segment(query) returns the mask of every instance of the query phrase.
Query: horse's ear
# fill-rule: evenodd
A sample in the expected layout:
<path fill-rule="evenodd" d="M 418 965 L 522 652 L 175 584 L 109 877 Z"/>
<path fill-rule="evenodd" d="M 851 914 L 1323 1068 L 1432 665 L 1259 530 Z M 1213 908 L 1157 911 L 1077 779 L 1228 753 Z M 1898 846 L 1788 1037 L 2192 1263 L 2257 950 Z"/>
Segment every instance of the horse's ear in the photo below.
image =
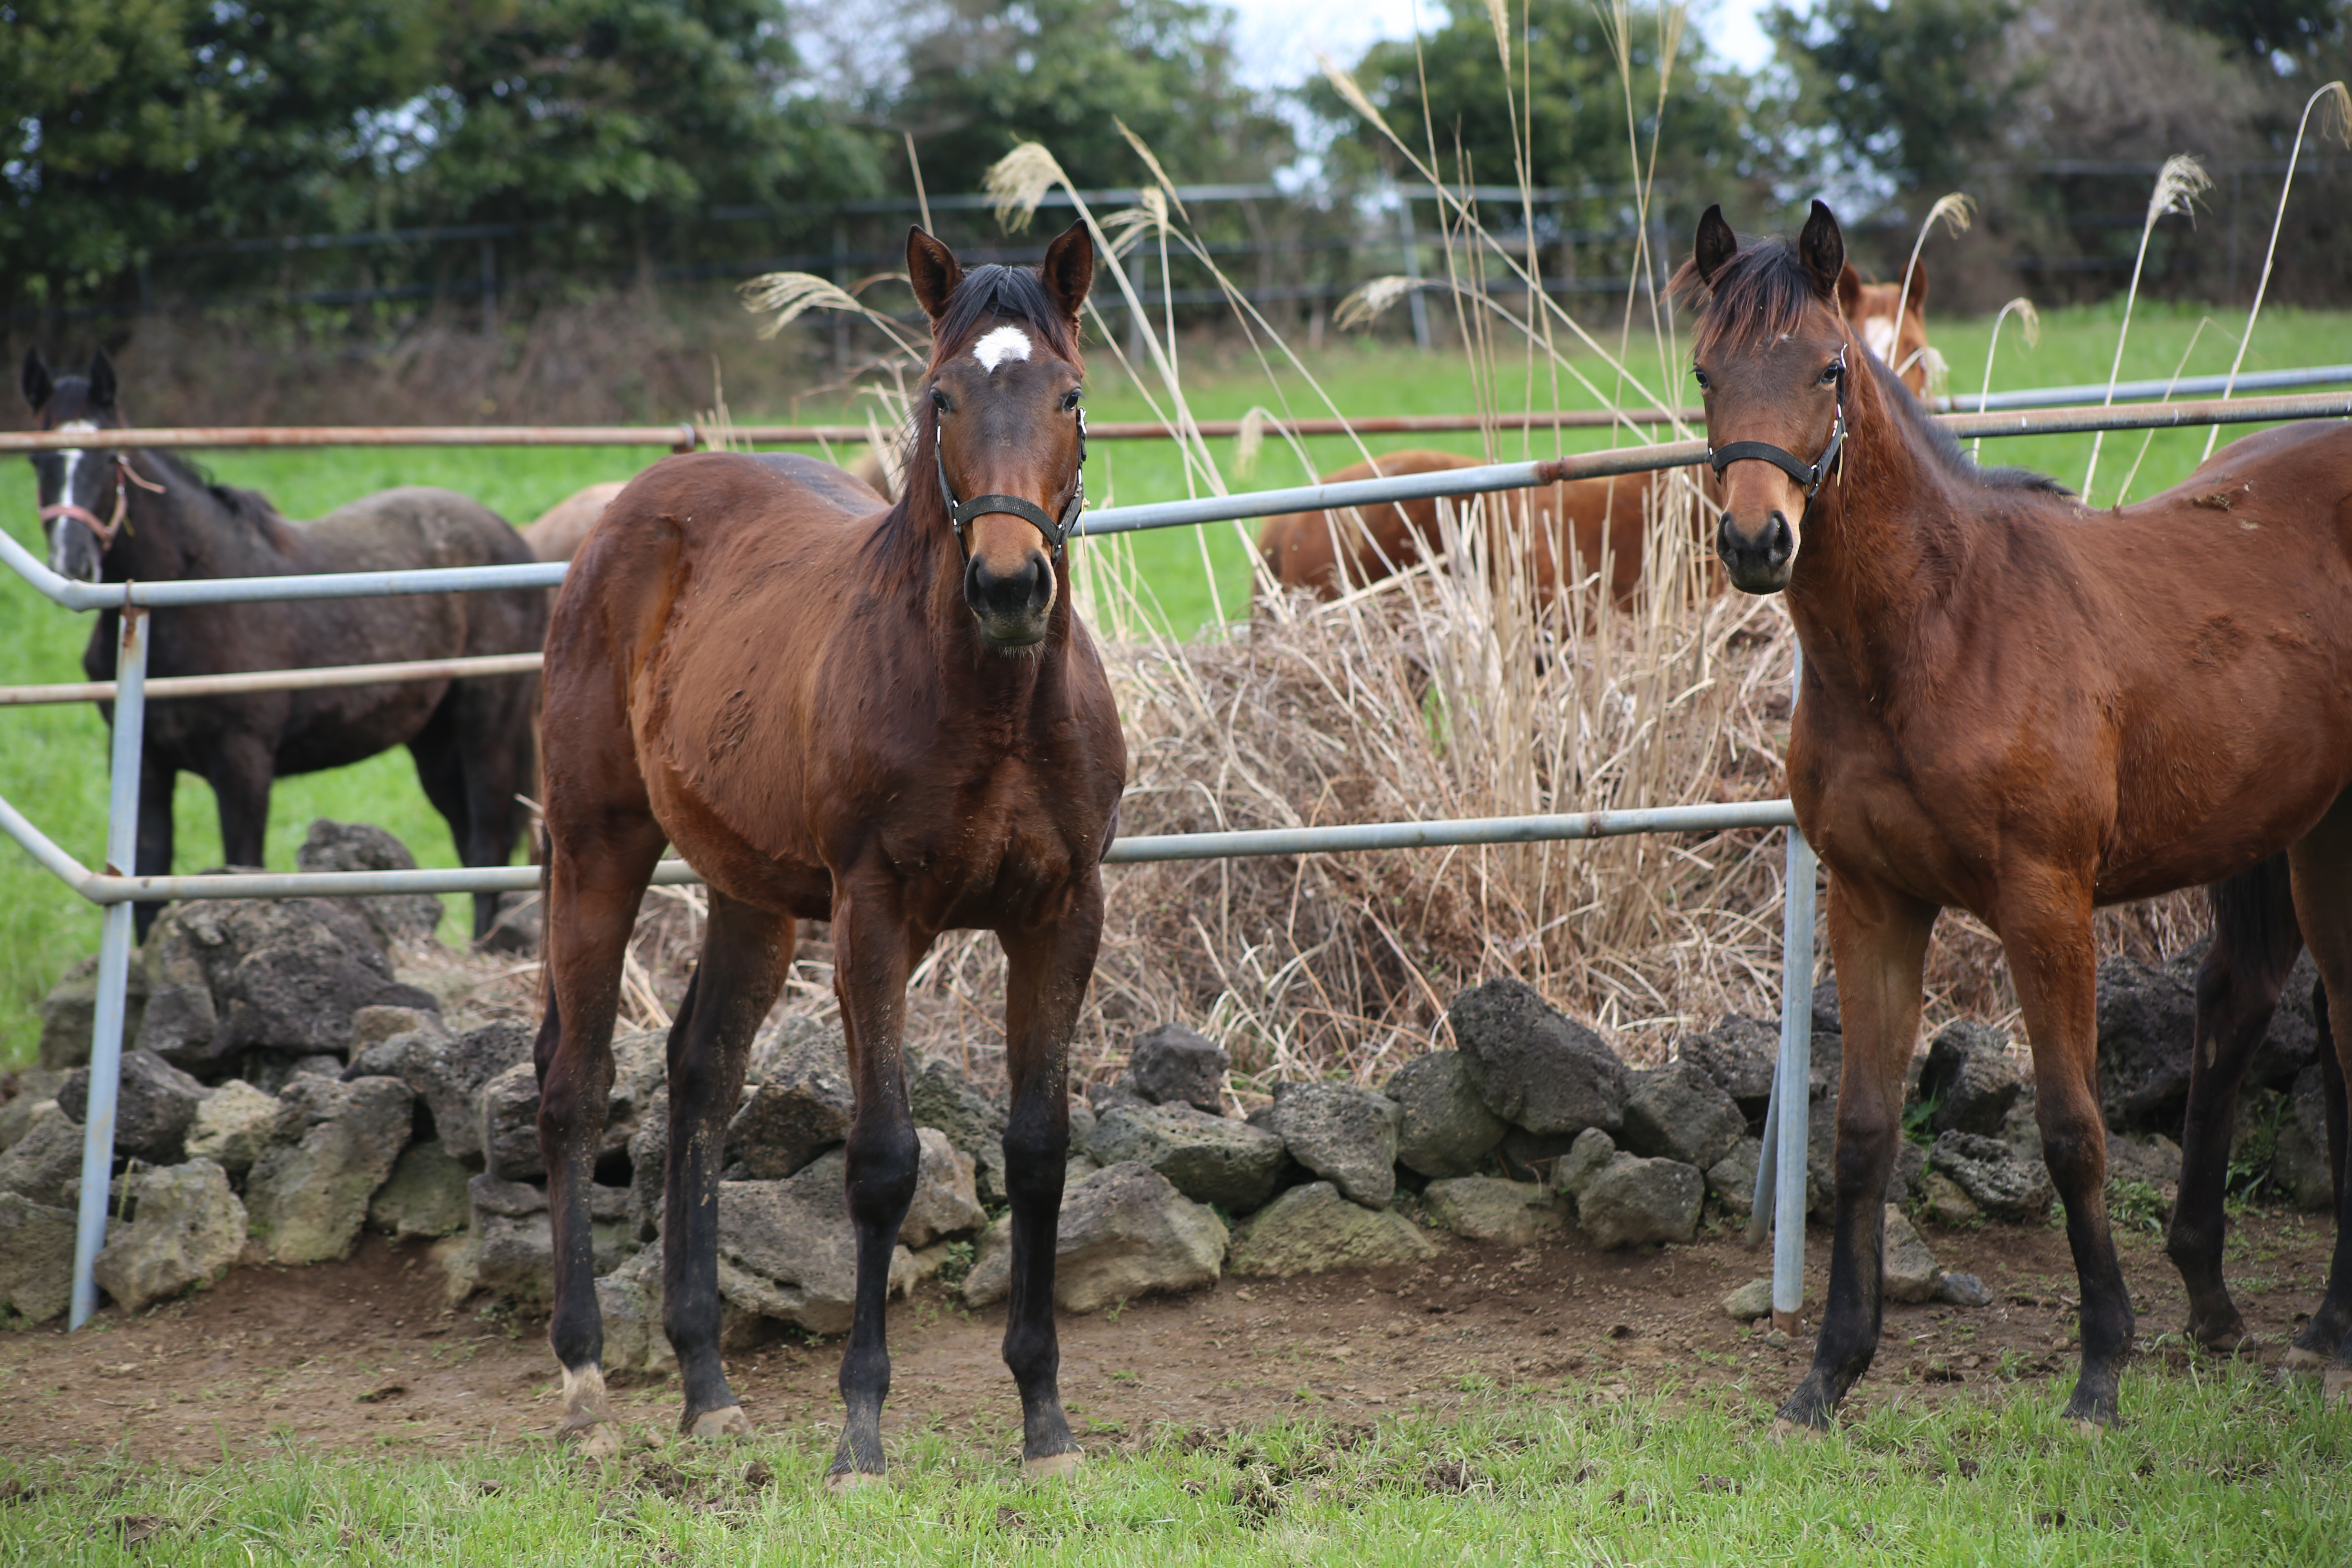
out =
<path fill-rule="evenodd" d="M 1047 289 L 1070 321 L 1075 324 L 1091 286 L 1095 264 L 1095 247 L 1083 217 L 1060 235 L 1048 247 L 1040 272 Z"/>
<path fill-rule="evenodd" d="M 1907 275 L 1906 312 L 1918 315 L 1924 320 L 1925 305 L 1928 292 L 1928 280 L 1924 257 L 1914 258 Z"/>
<path fill-rule="evenodd" d="M 950 249 L 916 225 L 910 227 L 908 242 L 908 274 L 917 300 L 934 324 L 942 317 L 954 292 L 963 279 L 963 270 Z"/>
<path fill-rule="evenodd" d="M 1738 246 L 1736 236 L 1723 216 L 1719 205 L 1711 205 L 1701 216 L 1696 232 L 1693 260 L 1701 282 L 1711 286 L 1714 275 L 1738 253 Z"/>
<path fill-rule="evenodd" d="M 1845 250 L 1841 228 L 1828 205 L 1816 198 L 1798 242 L 1798 255 L 1811 281 L 1817 297 L 1833 303 L 1838 298 L 1839 280 L 1845 266 Z"/>
<path fill-rule="evenodd" d="M 118 388 L 116 374 L 105 351 L 100 348 L 94 352 L 88 372 L 89 403 L 94 409 L 110 411 L 116 408 Z"/>
<path fill-rule="evenodd" d="M 1857 320 L 1862 299 L 1863 280 L 1857 268 L 1849 260 L 1840 271 L 1837 288 L 1837 298 L 1840 312 L 1849 322 Z"/>
<path fill-rule="evenodd" d="M 30 348 L 27 352 L 22 366 L 21 384 L 24 394 L 31 408 L 37 413 L 47 405 L 54 392 L 54 382 L 50 372 L 37 348 Z"/>

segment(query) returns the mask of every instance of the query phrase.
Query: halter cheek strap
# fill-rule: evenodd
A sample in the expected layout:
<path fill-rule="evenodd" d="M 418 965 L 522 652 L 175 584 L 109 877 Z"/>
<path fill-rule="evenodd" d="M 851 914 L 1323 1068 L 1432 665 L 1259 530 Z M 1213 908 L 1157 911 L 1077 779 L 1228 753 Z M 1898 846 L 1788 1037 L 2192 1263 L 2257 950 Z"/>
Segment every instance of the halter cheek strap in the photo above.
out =
<path fill-rule="evenodd" d="M 1078 438 L 1078 457 L 1071 494 L 1058 521 L 1024 498 L 997 493 L 985 494 L 962 501 L 956 497 L 945 472 L 936 410 L 934 417 L 934 452 L 938 483 L 961 555 L 968 561 L 971 553 L 966 537 L 967 523 L 982 515 L 1003 512 L 1021 517 L 1038 529 L 1049 545 L 1053 560 L 1063 558 L 1066 540 L 1085 508 L 1084 468 L 1087 453 L 1087 422 L 1083 406 L 1075 411 Z"/>
<path fill-rule="evenodd" d="M 110 548 L 119 532 L 124 530 L 130 485 L 134 484 L 153 493 L 163 493 L 165 487 L 140 476 L 131 465 L 128 454 L 117 452 L 113 458 L 117 472 L 117 492 L 111 518 L 102 522 L 90 510 L 76 504 L 65 501 L 40 508 L 37 517 L 43 521 L 62 517 L 83 522 L 98 540 L 101 553 Z"/>
<path fill-rule="evenodd" d="M 1837 463 L 1847 433 L 1843 401 L 1847 381 L 1846 348 L 1843 345 L 1833 365 L 1836 381 L 1836 404 L 1832 426 L 1826 445 L 1815 461 L 1808 464 L 1778 445 L 1754 440 L 1735 441 L 1709 450 L 1707 460 L 1718 479 L 1731 462 L 1748 459 L 1766 461 L 1781 469 L 1803 489 L 1810 502 Z"/>

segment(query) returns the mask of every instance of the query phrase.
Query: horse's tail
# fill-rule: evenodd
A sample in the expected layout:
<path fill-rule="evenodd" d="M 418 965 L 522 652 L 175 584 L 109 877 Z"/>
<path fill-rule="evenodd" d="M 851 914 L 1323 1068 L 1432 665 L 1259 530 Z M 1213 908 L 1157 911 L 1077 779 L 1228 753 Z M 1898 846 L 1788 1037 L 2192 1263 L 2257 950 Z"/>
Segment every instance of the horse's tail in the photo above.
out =
<path fill-rule="evenodd" d="M 539 995 L 542 1015 L 533 1055 L 542 1079 L 561 1037 L 560 1010 L 552 981 L 554 970 L 550 949 L 556 931 L 549 912 L 553 852 L 551 837 L 542 817 L 538 823 L 535 847 L 538 852 L 541 928 Z"/>

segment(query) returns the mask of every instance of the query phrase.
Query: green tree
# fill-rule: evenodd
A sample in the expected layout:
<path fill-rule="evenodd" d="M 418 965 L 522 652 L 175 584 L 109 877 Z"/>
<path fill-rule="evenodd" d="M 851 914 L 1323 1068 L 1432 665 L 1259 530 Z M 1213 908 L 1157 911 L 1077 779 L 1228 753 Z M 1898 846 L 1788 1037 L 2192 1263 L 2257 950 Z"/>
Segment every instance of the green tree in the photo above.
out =
<path fill-rule="evenodd" d="M 950 0 L 940 25 L 913 37 L 908 50 L 908 82 L 891 102 L 873 106 L 877 118 L 914 136 L 930 191 L 976 191 L 988 166 L 1020 140 L 1041 142 L 1081 186 L 1133 186 L 1147 173 L 1113 122 L 1121 121 L 1148 144 L 1177 180 L 1263 180 L 1292 152 L 1286 128 L 1234 79 L 1230 12 L 1195 0 Z"/>
<path fill-rule="evenodd" d="M 2010 119 L 2019 84 L 2000 65 L 2003 33 L 2021 15 L 2016 0 L 1820 0 L 1804 14 L 1781 5 L 1767 15 L 1765 26 L 1799 76 L 1795 111 L 1801 121 L 1831 131 L 1851 160 L 1893 176 L 1906 188 L 1945 188 L 1958 178 L 1961 169 L 1990 148 Z"/>
<path fill-rule="evenodd" d="M 2228 40 L 2235 50 L 2256 60 L 2306 58 L 2342 43 L 2347 34 L 2346 0 L 2158 0 L 2156 9 L 2176 20 Z"/>

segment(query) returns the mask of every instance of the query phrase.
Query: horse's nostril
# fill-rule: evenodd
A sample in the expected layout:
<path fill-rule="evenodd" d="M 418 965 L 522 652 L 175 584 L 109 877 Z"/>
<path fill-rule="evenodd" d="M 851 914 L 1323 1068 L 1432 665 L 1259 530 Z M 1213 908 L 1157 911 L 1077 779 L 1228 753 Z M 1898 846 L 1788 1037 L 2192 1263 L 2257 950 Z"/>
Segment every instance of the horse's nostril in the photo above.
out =
<path fill-rule="evenodd" d="M 1039 614 L 1051 605 L 1054 581 L 1050 565 L 1040 552 L 1031 552 L 1015 571 L 999 576 L 982 557 L 974 556 L 967 569 L 966 595 L 971 609 L 983 617 L 1016 618 Z"/>
<path fill-rule="evenodd" d="M 1764 546 L 1769 563 L 1775 567 L 1787 561 L 1793 552 L 1793 534 L 1783 513 L 1776 510 L 1771 514 L 1765 535 Z"/>

